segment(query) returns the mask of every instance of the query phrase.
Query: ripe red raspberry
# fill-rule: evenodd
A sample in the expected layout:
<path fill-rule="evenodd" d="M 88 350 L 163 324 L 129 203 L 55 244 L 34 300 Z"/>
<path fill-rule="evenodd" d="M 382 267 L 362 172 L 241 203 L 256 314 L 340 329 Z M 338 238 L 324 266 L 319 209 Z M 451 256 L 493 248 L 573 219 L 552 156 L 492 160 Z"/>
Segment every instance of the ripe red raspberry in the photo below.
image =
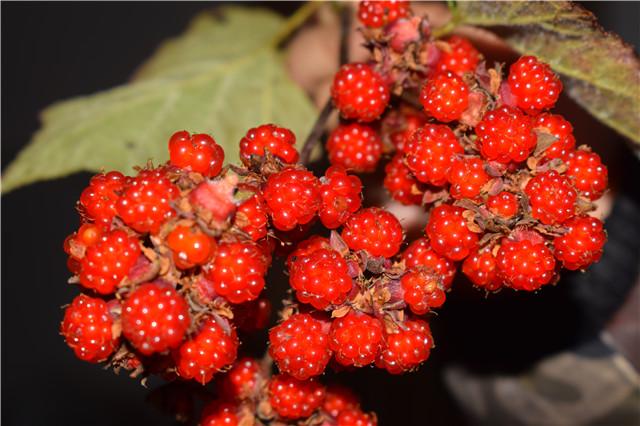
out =
<path fill-rule="evenodd" d="M 323 411 L 333 418 L 337 418 L 339 414 L 343 411 L 351 409 L 355 409 L 359 407 L 359 401 L 357 397 L 351 389 L 337 385 L 329 385 L 326 391 L 326 395 L 322 407 Z"/>
<path fill-rule="evenodd" d="M 334 352 L 336 361 L 343 365 L 361 367 L 373 363 L 376 359 L 382 347 L 383 343 L 384 333 L 382 323 L 377 319 L 366 314 L 351 312 L 345 316 L 335 319 L 331 325 L 330 340 L 330 347 Z"/>
<path fill-rule="evenodd" d="M 196 226 L 195 227 L 180 225 L 170 232 L 166 240 L 167 244 L 173 253 L 173 259 L 177 267 L 181 269 L 190 269 L 197 265 L 203 265 L 208 262 L 215 252 L 217 248 L 216 240 L 207 235 Z"/>
<path fill-rule="evenodd" d="M 85 254 L 87 249 L 100 241 L 104 231 L 100 226 L 88 223 L 86 223 L 81 225 L 77 231 L 66 237 L 63 246 L 65 253 L 69 255 L 67 265 L 70 271 L 76 274 L 80 272 L 80 263 Z"/>
<path fill-rule="evenodd" d="M 293 262 L 298 258 L 310 255 L 317 250 L 324 249 L 332 250 L 332 248 L 329 239 L 318 235 L 314 235 L 309 238 L 300 242 L 295 246 L 295 250 L 291 252 L 286 261 L 286 265 L 288 269 L 292 269 Z"/>
<path fill-rule="evenodd" d="M 451 72 L 447 71 L 439 73 L 428 79 L 421 89 L 420 97 L 420 101 L 426 112 L 438 121 L 447 122 L 458 120 L 462 114 L 467 109 L 469 102 L 469 88 L 462 78 Z"/>
<path fill-rule="evenodd" d="M 314 218 L 321 204 L 321 200 L 318 180 L 310 171 L 288 168 L 269 176 L 263 192 L 266 203 L 274 225 L 278 230 L 289 231 L 299 225 L 307 224 Z"/>
<path fill-rule="evenodd" d="M 353 285 L 346 262 L 337 251 L 330 249 L 319 249 L 308 255 L 297 257 L 290 267 L 290 285 L 296 292 L 296 296 L 301 302 L 310 304 L 317 309 L 324 309 L 331 305 L 336 305 L 344 302 Z"/>
<path fill-rule="evenodd" d="M 403 298 L 413 312 L 419 316 L 428 312 L 433 308 L 437 308 L 444 304 L 446 297 L 442 276 L 422 268 L 408 271 L 401 279 L 400 283 L 403 290 Z"/>
<path fill-rule="evenodd" d="M 523 56 L 511 66 L 509 71 L 508 82 L 511 93 L 515 96 L 517 106 L 522 109 L 530 113 L 535 114 L 543 110 L 551 108 L 554 106 L 563 88 L 562 83 L 557 75 L 551 69 L 547 64 L 540 61 L 535 57 L 531 56 Z"/>
<path fill-rule="evenodd" d="M 331 357 L 331 352 L 329 348 L 329 338 L 328 334 L 330 325 L 327 321 L 319 319 L 309 314 L 298 313 L 293 315 L 286 320 L 271 329 L 269 333 L 270 344 L 269 353 L 277 364 L 280 371 L 291 375 L 297 379 L 304 380 L 322 373 Z"/>
<path fill-rule="evenodd" d="M 421 188 L 421 184 L 413 175 L 404 162 L 404 155 L 398 152 L 385 167 L 385 176 L 383 184 L 390 194 L 392 198 L 406 205 L 420 205 L 423 197 L 423 191 Z"/>
<path fill-rule="evenodd" d="M 248 242 L 226 242 L 220 244 L 215 258 L 206 272 L 206 276 L 213 284 L 216 293 L 232 303 L 242 303 L 256 299 L 264 288 L 265 282 L 264 277 L 268 268 L 263 251 L 255 243 L 247 241 Z"/>
<path fill-rule="evenodd" d="M 389 258 L 398 253 L 404 238 L 402 226 L 396 217 L 392 214 L 379 208 L 372 207 L 361 210 L 352 216 L 347 222 L 344 227 L 341 235 L 347 245 L 353 250 L 365 250 L 372 256 Z"/>
<path fill-rule="evenodd" d="M 182 344 L 177 352 L 176 361 L 177 372 L 183 379 L 193 379 L 204 385 L 211 380 L 214 374 L 221 371 L 236 360 L 239 343 L 235 330 L 228 324 L 218 323 L 214 318 L 210 318 L 205 321 L 200 330 L 194 337 Z"/>
<path fill-rule="evenodd" d="M 387 335 L 385 345 L 376 363 L 377 367 L 384 368 L 391 374 L 401 374 L 416 368 L 429 357 L 431 348 L 433 347 L 433 341 L 428 323 L 422 320 L 416 319 L 408 319 L 398 327 L 397 331 Z"/>
<path fill-rule="evenodd" d="M 489 175 L 485 172 L 483 160 L 477 157 L 465 158 L 455 161 L 448 173 L 448 180 L 451 184 L 450 191 L 451 196 L 456 199 L 468 198 L 473 199 L 479 196 L 481 191 L 484 186 L 490 179 Z"/>
<path fill-rule="evenodd" d="M 559 158 L 564 160 L 575 148 L 576 141 L 573 132 L 573 128 L 571 124 L 560 115 L 556 114 L 544 113 L 536 116 L 534 127 L 539 130 L 544 130 L 558 139 L 544 151 L 544 158 L 551 159 Z"/>
<path fill-rule="evenodd" d="M 238 400 L 244 400 L 250 398 L 258 392 L 261 378 L 261 368 L 259 364 L 255 359 L 246 357 L 237 361 L 229 372 L 224 377 L 221 386 L 221 393 L 227 398 Z"/>
<path fill-rule="evenodd" d="M 116 208 L 119 216 L 128 226 L 141 233 L 156 233 L 164 221 L 176 215 L 170 203 L 179 196 L 179 189 L 167 177 L 164 169 L 142 169 L 138 175 L 129 182 L 125 187 L 123 194 L 118 201 Z"/>
<path fill-rule="evenodd" d="M 439 255 L 432 249 L 428 239 L 424 238 L 418 238 L 411 243 L 401 255 L 401 259 L 405 262 L 405 266 L 410 269 L 415 268 L 425 268 L 430 270 L 442 277 L 444 286 L 449 289 L 456 273 L 456 264 L 445 257 Z"/>
<path fill-rule="evenodd" d="M 87 249 L 86 253 L 80 264 L 80 285 L 92 289 L 101 294 L 108 294 L 113 293 L 135 264 L 141 253 L 139 242 L 137 238 L 128 236 L 123 230 L 114 230 L 103 235 L 97 243 Z"/>
<path fill-rule="evenodd" d="M 527 184 L 525 188 L 525 193 L 529 198 L 529 203 L 531 207 L 531 212 L 533 217 L 548 225 L 561 224 L 575 214 L 577 194 L 568 178 L 560 174 L 553 170 L 539 174 L 532 178 Z"/>
<path fill-rule="evenodd" d="M 161 282 L 154 282 L 140 285 L 130 294 L 123 304 L 122 315 L 123 334 L 136 349 L 144 355 L 149 355 L 178 347 L 190 324 L 189 310 L 186 302 L 171 285 Z"/>
<path fill-rule="evenodd" d="M 367 122 L 373 121 L 380 117 L 388 105 L 390 98 L 390 91 L 383 77 L 368 64 L 360 63 L 344 64 L 335 75 L 331 91 L 334 104 L 344 118 Z"/>
<path fill-rule="evenodd" d="M 372 28 L 379 28 L 395 21 L 400 18 L 408 16 L 410 12 L 409 1 L 403 0 L 393 0 L 371 1 L 364 0 L 359 3 L 358 13 L 358 17 L 361 23 L 366 26 Z"/>
<path fill-rule="evenodd" d="M 472 231 L 468 228 L 467 221 L 463 216 L 464 208 L 448 205 L 441 205 L 434 208 L 431 212 L 428 223 L 426 227 L 426 232 L 430 240 L 431 246 L 436 253 L 449 259 L 455 261 L 461 260 L 468 256 L 471 251 L 475 249 L 478 243 L 478 234 Z"/>
<path fill-rule="evenodd" d="M 291 420 L 309 417 L 315 410 L 321 406 L 325 396 L 325 388 L 319 383 L 312 379 L 302 381 L 285 374 L 272 376 L 269 386 L 269 401 L 273 409 L 277 412 L 280 417 Z"/>
<path fill-rule="evenodd" d="M 370 172 L 374 171 L 381 157 L 383 145 L 381 139 L 375 130 L 370 126 L 357 123 L 341 124 L 332 131 L 327 141 L 326 147 L 331 164 L 343 167 L 356 172 Z"/>
<path fill-rule="evenodd" d="M 264 157 L 265 153 L 265 149 L 274 156 L 278 158 L 284 163 L 293 164 L 297 163 L 299 156 L 298 152 L 294 146 L 296 142 L 296 138 L 294 134 L 291 130 L 271 124 L 267 124 L 254 128 L 250 129 L 240 142 L 240 158 L 244 165 L 249 167 L 252 163 L 252 156 Z"/>
<path fill-rule="evenodd" d="M 510 219 L 517 215 L 519 210 L 519 198 L 514 194 L 509 192 L 503 191 L 496 195 L 488 197 L 486 204 L 490 211 L 504 219 Z"/>
<path fill-rule="evenodd" d="M 232 403 L 216 400 L 206 406 L 203 410 L 203 412 L 198 426 L 238 426 L 240 423 L 237 413 L 239 408 Z"/>
<path fill-rule="evenodd" d="M 345 410 L 340 413 L 337 418 L 336 426 L 377 426 L 377 421 L 376 417 L 362 411 L 356 408 L 357 409 L 351 409 Z"/>
<path fill-rule="evenodd" d="M 447 39 L 448 49 L 442 50 L 440 58 L 435 66 L 435 70 L 441 72 L 446 71 L 450 71 L 460 76 L 467 72 L 474 72 L 481 58 L 481 54 L 475 48 L 466 38 L 454 35 Z"/>
<path fill-rule="evenodd" d="M 118 339 L 114 337 L 112 332 L 113 322 L 107 303 L 101 299 L 89 297 L 81 294 L 75 298 L 71 304 L 66 308 L 63 322 L 60 330 L 68 345 L 79 359 L 90 362 L 100 362 L 105 360 L 116 350 L 118 343 Z"/>
<path fill-rule="evenodd" d="M 234 224 L 248 235 L 253 241 L 257 241 L 267 236 L 268 217 L 267 214 L 267 207 L 261 194 L 260 193 L 256 193 L 237 207 Z"/>
<path fill-rule="evenodd" d="M 191 135 L 186 131 L 179 131 L 172 135 L 169 141 L 170 164 L 176 167 L 193 172 L 199 173 L 207 177 L 212 178 L 216 176 L 221 172 L 225 157 L 223 148 L 210 136 L 206 134 L 195 134 Z"/>
<path fill-rule="evenodd" d="M 110 225 L 113 218 L 116 214 L 116 204 L 124 187 L 127 182 L 128 178 L 116 171 L 98 174 L 92 177 L 88 187 L 84 189 L 80 197 L 80 203 L 84 214 L 98 224 L 105 225 Z"/>
<path fill-rule="evenodd" d="M 579 191 L 581 195 L 591 200 L 595 200 L 601 197 L 608 185 L 608 168 L 602 163 L 599 155 L 593 152 L 586 150 L 576 150 L 568 156 L 567 163 L 567 170 L 566 174 L 571 180 L 575 189 Z"/>
<path fill-rule="evenodd" d="M 463 149 L 452 130 L 448 127 L 444 125 L 432 124 L 427 124 L 413 133 L 405 149 L 406 155 L 406 164 L 419 181 L 431 184 L 437 186 L 443 186 L 447 181 L 447 173 L 459 154 L 463 154 Z"/>
<path fill-rule="evenodd" d="M 331 166 L 326 170 L 325 175 L 321 180 L 320 190 L 322 202 L 319 212 L 319 216 L 322 223 L 326 228 L 333 229 L 337 228 L 346 222 L 350 216 L 354 213 L 361 207 L 362 199 L 362 184 L 359 178 L 353 175 L 349 175 L 342 167 L 336 166 Z"/>
<path fill-rule="evenodd" d="M 516 108 L 505 106 L 498 109 L 487 111 L 475 129 L 478 138 L 476 142 L 483 157 L 488 160 L 494 160 L 502 163 L 521 162 L 527 159 L 536 146 L 537 138 L 533 130 L 531 119 Z"/>
<path fill-rule="evenodd" d="M 602 250 L 606 240 L 606 234 L 603 228 L 603 223 L 597 218 L 586 216 L 577 216 L 562 224 L 569 230 L 563 235 L 555 238 L 554 243 L 556 259 L 560 260 L 566 269 L 573 270 L 584 269 L 599 260 L 602 254 Z"/>
<path fill-rule="evenodd" d="M 501 279 L 505 281 L 504 284 L 517 290 L 533 291 L 538 289 L 543 285 L 550 283 L 555 275 L 555 260 L 552 252 L 545 246 L 544 241 L 540 242 L 528 239 L 516 240 L 508 238 L 503 238 L 500 249 L 497 255 L 497 261 L 498 271 Z"/>
<path fill-rule="evenodd" d="M 498 275 L 497 264 L 495 257 L 488 249 L 481 251 L 474 251 L 465 259 L 462 267 L 462 271 L 475 286 L 491 291 L 495 291 L 499 289 L 503 286 L 503 282 Z"/>

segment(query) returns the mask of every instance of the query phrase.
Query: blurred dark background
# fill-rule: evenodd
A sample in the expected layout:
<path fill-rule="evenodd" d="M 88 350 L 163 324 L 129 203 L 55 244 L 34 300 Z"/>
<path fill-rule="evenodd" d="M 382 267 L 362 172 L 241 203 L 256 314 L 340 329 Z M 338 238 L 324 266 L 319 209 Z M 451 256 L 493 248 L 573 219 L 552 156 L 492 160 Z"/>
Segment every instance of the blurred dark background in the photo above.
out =
<path fill-rule="evenodd" d="M 8 425 L 44 425 L 175 424 L 174 420 L 149 404 L 149 390 L 123 375 L 117 375 L 76 359 L 58 334 L 62 306 L 74 297 L 78 290 L 65 284 L 68 274 L 61 242 L 77 227 L 78 221 L 73 206 L 90 175 L 86 173 L 22 188 L 2 197 L 2 422 Z M 107 89 L 126 82 L 136 68 L 166 38 L 180 34 L 195 14 L 212 6 L 208 3 L 31 3 L 2 2 L 2 168 L 8 164 L 39 127 L 38 112 L 55 101 Z M 435 322 L 435 337 L 440 339 L 432 360 L 415 375 L 393 378 L 380 371 L 368 370 L 338 378 L 352 383 L 363 396 L 365 408 L 377 410 L 382 425 L 440 425 L 465 424 L 460 411 L 445 390 L 440 373 L 444 363 L 458 362 L 484 369 L 516 370 L 545 355 L 576 345 L 578 340 L 592 337 L 607 318 L 591 318 L 570 285 L 547 289 L 536 296 L 504 294 L 489 299 L 461 284 L 461 292 L 455 292 Z M 640 3 L 588 2 L 583 5 L 596 13 L 605 28 L 616 32 L 635 47 L 640 46 L 638 27 Z M 296 3 L 270 3 L 264 5 L 288 14 L 297 7 Z M 627 288 L 623 286 L 603 315 L 625 300 Z M 627 159 L 632 179 L 637 178 L 637 163 Z M 610 142 L 625 152 L 624 144 L 613 135 Z M 630 192 L 629 200 L 637 200 L 637 190 Z"/>

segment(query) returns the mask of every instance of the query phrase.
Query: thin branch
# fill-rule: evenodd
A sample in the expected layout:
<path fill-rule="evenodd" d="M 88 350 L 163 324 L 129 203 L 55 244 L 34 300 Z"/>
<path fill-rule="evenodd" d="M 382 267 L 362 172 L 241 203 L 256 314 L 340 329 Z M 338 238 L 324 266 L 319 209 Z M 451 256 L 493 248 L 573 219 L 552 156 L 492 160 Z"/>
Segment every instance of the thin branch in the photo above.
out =
<path fill-rule="evenodd" d="M 331 96 L 322 109 L 310 133 L 304 143 L 301 152 L 300 161 L 304 164 L 308 163 L 314 148 L 321 139 L 325 129 L 327 120 L 328 120 L 333 110 L 333 105 Z M 347 63 L 349 60 L 349 33 L 351 25 L 351 8 L 347 5 L 341 5 L 340 12 L 340 25 L 341 31 L 339 53 L 340 65 Z"/>

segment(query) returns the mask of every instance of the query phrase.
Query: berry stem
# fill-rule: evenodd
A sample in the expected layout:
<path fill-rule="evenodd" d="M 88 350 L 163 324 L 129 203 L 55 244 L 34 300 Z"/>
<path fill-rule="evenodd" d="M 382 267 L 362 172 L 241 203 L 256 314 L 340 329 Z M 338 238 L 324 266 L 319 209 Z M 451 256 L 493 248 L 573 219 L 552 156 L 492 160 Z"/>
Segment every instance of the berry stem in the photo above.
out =
<path fill-rule="evenodd" d="M 325 129 L 327 121 L 334 109 L 331 97 L 330 96 L 322 109 L 312 129 L 305 142 L 301 151 L 300 160 L 302 164 L 308 164 L 315 145 L 320 141 Z M 349 59 L 349 45 L 348 41 L 351 22 L 351 8 L 347 5 L 341 5 L 339 9 L 341 30 L 339 54 L 340 65 L 347 63 Z"/>

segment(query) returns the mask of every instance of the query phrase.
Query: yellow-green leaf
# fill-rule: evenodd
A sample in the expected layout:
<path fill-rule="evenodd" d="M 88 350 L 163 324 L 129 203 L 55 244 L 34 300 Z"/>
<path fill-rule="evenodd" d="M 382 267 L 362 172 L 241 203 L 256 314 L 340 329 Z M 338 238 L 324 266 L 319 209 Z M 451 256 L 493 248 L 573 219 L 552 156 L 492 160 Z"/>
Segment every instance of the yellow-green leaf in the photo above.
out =
<path fill-rule="evenodd" d="M 598 119 L 634 141 L 640 144 L 640 62 L 634 51 L 617 36 L 606 32 L 599 26 L 593 14 L 573 3 L 565 1 L 502 1 L 456 2 L 454 15 L 458 22 L 471 25 L 508 28 L 504 35 L 505 40 L 518 51 L 524 54 L 533 54 L 551 65 L 553 69 L 564 76 L 566 91 L 578 103 Z"/>
<path fill-rule="evenodd" d="M 312 125 L 316 113 L 309 99 L 289 78 L 284 67 L 281 53 L 276 50 L 276 40 L 286 23 L 281 17 L 268 11 L 253 8 L 227 7 L 196 17 L 184 35 L 163 44 L 150 60 L 141 67 L 131 83 L 89 96 L 76 98 L 49 106 L 42 114 L 42 126 L 28 145 L 8 167 L 1 178 L 4 192 L 35 181 L 64 176 L 79 171 L 119 170 L 129 173 L 134 165 L 144 165 L 149 158 L 158 163 L 167 160 L 167 140 L 177 130 L 210 133 L 225 149 L 227 161 L 236 162 L 238 142 L 250 127 L 271 122 L 291 128 L 299 138 L 304 138 Z"/>

